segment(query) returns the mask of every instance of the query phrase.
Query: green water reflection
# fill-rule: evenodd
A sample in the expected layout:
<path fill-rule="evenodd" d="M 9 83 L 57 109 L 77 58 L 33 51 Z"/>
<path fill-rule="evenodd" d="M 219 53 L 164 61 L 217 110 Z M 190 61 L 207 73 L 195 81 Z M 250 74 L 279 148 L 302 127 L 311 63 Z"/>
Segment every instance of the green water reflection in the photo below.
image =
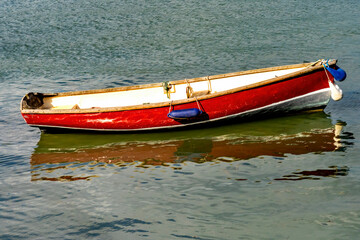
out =
<path fill-rule="evenodd" d="M 73 175 L 59 176 L 53 178 L 39 177 L 44 172 L 48 173 L 60 169 L 69 168 L 73 169 L 87 167 L 93 168 L 110 166 L 123 167 L 134 163 L 137 167 L 166 166 L 171 166 L 175 169 L 181 169 L 181 165 L 173 165 L 189 161 L 199 163 L 208 162 L 245 160 L 261 156 L 285 157 L 289 154 L 297 155 L 311 153 L 318 153 L 334 151 L 344 151 L 346 146 L 341 139 L 342 124 L 332 124 L 328 116 L 322 112 L 310 113 L 246 123 L 221 126 L 212 128 L 170 132 L 121 134 L 50 134 L 42 133 L 37 147 L 31 157 L 31 164 L 34 170 L 33 180 L 87 180 L 90 176 L 76 177 L 76 170 Z M 313 177 L 305 176 L 308 172 L 289 174 L 277 180 L 289 180 L 308 179 Z M 313 171 L 314 175 L 330 175 L 335 176 L 339 171 L 336 165 L 329 168 L 319 173 Z M 339 169 L 342 175 L 346 174 L 348 169 Z"/>

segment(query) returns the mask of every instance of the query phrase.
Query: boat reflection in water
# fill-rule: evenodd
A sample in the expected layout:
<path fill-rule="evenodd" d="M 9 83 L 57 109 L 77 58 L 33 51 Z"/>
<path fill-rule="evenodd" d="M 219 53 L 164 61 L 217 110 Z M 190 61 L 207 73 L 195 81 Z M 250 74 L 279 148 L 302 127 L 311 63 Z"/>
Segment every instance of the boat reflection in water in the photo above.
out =
<path fill-rule="evenodd" d="M 161 165 L 175 168 L 181 168 L 181 163 L 188 161 L 199 163 L 209 162 L 246 160 L 260 156 L 267 156 L 282 157 L 289 154 L 300 155 L 298 154 L 317 153 L 335 151 L 344 151 L 346 147 L 340 137 L 343 124 L 332 125 L 331 121 L 324 112 L 316 112 L 310 114 L 298 115 L 266 120 L 212 128 L 182 131 L 130 134 L 50 134 L 42 133 L 37 147 L 31 157 L 32 175 L 32 181 L 42 180 L 59 181 L 88 180 L 95 175 L 89 175 L 90 171 L 80 173 L 75 170 L 80 168 L 113 167 L 126 167 L 130 165 L 147 168 L 153 166 Z M 275 180 L 291 180 L 306 179 L 310 176 L 327 176 L 346 175 L 348 170 L 344 166 L 340 169 L 336 166 L 324 170 L 310 170 L 287 175 Z M 57 175 L 53 173 L 60 170 L 66 170 Z"/>

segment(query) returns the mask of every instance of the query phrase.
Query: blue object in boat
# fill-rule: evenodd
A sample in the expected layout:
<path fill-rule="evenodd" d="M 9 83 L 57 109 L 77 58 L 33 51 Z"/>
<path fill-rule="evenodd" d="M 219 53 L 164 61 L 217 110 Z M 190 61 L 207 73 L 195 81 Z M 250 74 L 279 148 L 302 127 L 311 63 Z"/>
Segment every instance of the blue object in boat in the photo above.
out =
<path fill-rule="evenodd" d="M 196 117 L 202 114 L 202 111 L 197 108 L 188 108 L 190 109 L 175 110 L 171 111 L 167 116 L 170 118 L 175 119 L 186 119 Z"/>
<path fill-rule="evenodd" d="M 346 79 L 346 72 L 344 70 L 337 66 L 335 66 L 335 69 L 331 68 L 327 66 L 326 68 L 331 74 L 334 78 L 334 79 L 338 81 L 342 81 Z"/>

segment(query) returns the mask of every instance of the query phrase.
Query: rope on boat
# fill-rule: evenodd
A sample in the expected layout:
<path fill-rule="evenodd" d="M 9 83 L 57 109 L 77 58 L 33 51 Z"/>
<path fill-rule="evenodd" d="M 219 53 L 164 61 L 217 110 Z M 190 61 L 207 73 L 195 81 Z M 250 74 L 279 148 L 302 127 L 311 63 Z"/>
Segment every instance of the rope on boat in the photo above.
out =
<path fill-rule="evenodd" d="M 346 78 L 346 72 L 342 69 L 336 65 L 332 68 L 329 66 L 328 61 L 330 60 L 323 60 L 322 64 L 325 69 L 334 77 L 334 80 L 339 81 L 344 81 Z"/>
<path fill-rule="evenodd" d="M 172 105 L 172 101 L 171 99 L 170 104 L 169 110 L 168 114 L 170 114 Z"/>
<path fill-rule="evenodd" d="M 195 98 L 197 105 L 198 108 L 192 108 L 176 110 L 172 110 L 173 106 L 173 101 L 171 100 L 169 104 L 169 111 L 167 115 L 170 118 L 177 120 L 182 120 L 195 118 L 203 114 L 203 109 L 199 101 L 195 95 L 191 97 Z M 193 92 L 192 88 L 188 79 L 185 79 L 187 86 L 186 90 L 187 96 L 191 92 Z M 167 82 L 166 82 L 164 83 L 163 84 L 164 90 L 168 92 L 169 88 L 167 84 Z"/>
<path fill-rule="evenodd" d="M 192 86 L 191 88 L 189 81 L 187 80 L 189 79 L 185 79 L 187 83 L 187 86 L 188 84 L 186 91 L 188 95 L 188 88 L 190 93 L 190 91 L 193 92 Z M 201 111 L 201 108 L 198 100 L 196 96 L 193 96 L 195 99 L 197 103 L 199 111 L 200 109 Z"/>
<path fill-rule="evenodd" d="M 326 60 L 322 60 L 322 65 L 326 74 L 326 75 L 328 79 L 328 82 L 329 80 L 331 82 L 330 78 L 327 72 L 327 70 L 325 66 L 326 63 L 328 66 L 328 59 L 324 65 L 324 61 Z"/>
<path fill-rule="evenodd" d="M 169 111 L 167 115 L 169 118 L 176 119 L 189 119 L 200 115 L 204 112 L 201 110 L 201 106 L 199 102 L 199 101 L 196 96 L 193 97 L 195 98 L 198 108 L 191 108 L 187 109 L 175 110 L 172 111 L 172 106 L 173 101 L 171 99 L 169 106 Z M 188 89 L 192 89 L 188 80 L 189 79 L 185 79 L 186 83 L 187 81 L 187 94 L 189 90 Z M 166 86 L 165 84 L 162 86 Z"/>

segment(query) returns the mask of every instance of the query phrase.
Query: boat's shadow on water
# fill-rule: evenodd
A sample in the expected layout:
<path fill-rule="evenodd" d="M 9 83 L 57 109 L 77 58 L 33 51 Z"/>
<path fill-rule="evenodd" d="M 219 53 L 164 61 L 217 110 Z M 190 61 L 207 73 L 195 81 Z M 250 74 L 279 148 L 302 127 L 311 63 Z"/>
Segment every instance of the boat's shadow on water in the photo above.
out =
<path fill-rule="evenodd" d="M 249 159 L 263 156 L 284 157 L 290 154 L 297 155 L 312 153 L 320 153 L 338 151 L 345 151 L 352 144 L 353 134 L 342 130 L 345 123 L 341 122 L 333 125 L 328 115 L 322 112 L 316 112 L 260 121 L 204 129 L 168 132 L 133 134 L 52 134 L 42 133 L 39 143 L 31 157 L 32 175 L 32 181 L 44 180 L 53 181 L 63 181 L 88 180 L 95 176 L 90 174 L 97 167 L 125 168 L 131 166 L 142 168 L 150 168 L 156 166 L 167 166 L 178 170 L 184 162 L 202 163 L 207 162 L 229 162 Z M 349 169 L 345 166 L 330 166 L 326 169 L 308 169 L 286 174 L 282 177 L 273 180 L 289 180 L 318 179 L 329 176 L 335 177 L 347 175 Z M 92 169 L 84 174 L 85 168 Z"/>

